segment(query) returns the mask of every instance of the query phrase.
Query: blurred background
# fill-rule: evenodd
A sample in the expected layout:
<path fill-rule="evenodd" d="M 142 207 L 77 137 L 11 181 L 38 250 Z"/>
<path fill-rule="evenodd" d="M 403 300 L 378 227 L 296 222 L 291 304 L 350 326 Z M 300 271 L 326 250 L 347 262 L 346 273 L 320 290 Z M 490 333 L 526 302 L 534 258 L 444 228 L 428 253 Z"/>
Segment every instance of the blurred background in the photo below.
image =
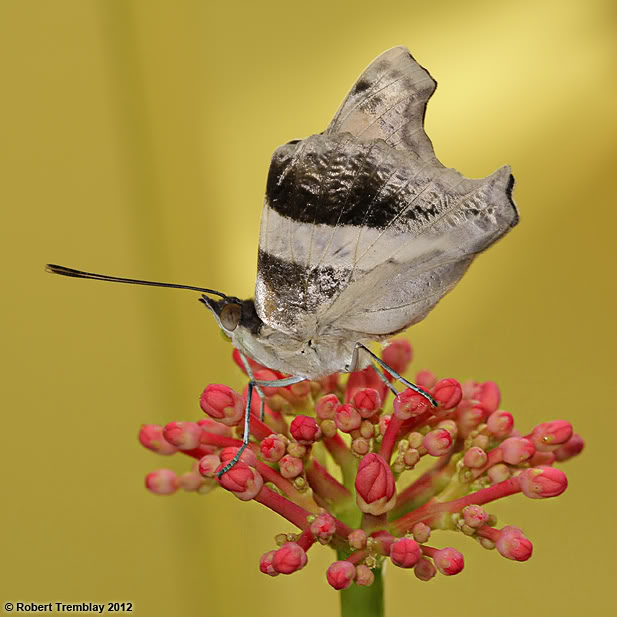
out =
<path fill-rule="evenodd" d="M 293 528 L 256 503 L 241 503 L 229 494 L 153 496 L 143 488 L 143 475 L 162 465 L 185 471 L 186 460 L 158 458 L 136 442 L 139 424 L 201 418 L 197 399 L 206 384 L 222 382 L 241 389 L 244 382 L 212 318 L 190 293 L 55 278 L 42 270 L 46 261 L 109 274 L 204 285 L 246 298 L 253 294 L 260 210 L 271 153 L 279 143 L 323 131 L 361 70 L 383 50 L 403 43 L 440 83 L 426 116 L 427 130 L 443 163 L 473 177 L 484 177 L 506 162 L 512 165 L 522 224 L 477 261 L 455 291 L 423 322 L 406 333 L 416 349 L 413 371 L 428 367 L 440 376 L 498 381 L 504 408 L 513 412 L 522 431 L 544 420 L 568 418 L 588 442 L 585 454 L 566 465 L 571 486 L 560 499 L 535 502 L 516 496 L 492 508 L 503 524 L 519 525 L 534 542 L 534 557 L 524 565 L 506 560 L 453 533 L 438 542 L 464 549 L 467 569 L 460 576 L 421 584 L 409 571 L 387 569 L 387 614 L 475 615 L 492 610 L 502 615 L 605 615 L 614 610 L 614 532 L 601 526 L 616 505 L 612 461 L 615 448 L 615 264 L 616 10 L 612 1 L 402 1 L 213 3 L 194 0 L 0 0 L 1 126 L 3 435 L 1 601 L 133 602 L 135 615 L 337 615 L 339 601 L 324 579 L 332 555 L 326 548 L 313 549 L 307 569 L 293 576 L 272 579 L 258 572 L 258 556 L 274 547 L 273 535 Z"/>

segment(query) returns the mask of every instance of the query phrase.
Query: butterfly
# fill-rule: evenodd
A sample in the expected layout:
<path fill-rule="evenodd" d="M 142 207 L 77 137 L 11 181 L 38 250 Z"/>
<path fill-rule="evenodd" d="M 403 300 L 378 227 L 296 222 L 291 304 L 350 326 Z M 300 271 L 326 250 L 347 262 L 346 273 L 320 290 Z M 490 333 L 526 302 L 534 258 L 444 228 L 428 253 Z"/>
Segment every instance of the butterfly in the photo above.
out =
<path fill-rule="evenodd" d="M 405 47 L 395 47 L 377 57 L 360 76 L 325 131 L 300 140 L 294 140 L 275 149 L 269 171 L 261 222 L 255 299 L 243 300 L 204 288 L 99 275 L 48 264 L 49 271 L 74 277 L 190 289 L 207 293 L 201 299 L 241 356 L 250 378 L 244 438 L 247 445 L 250 402 L 253 388 L 264 385 L 283 386 L 336 373 L 359 370 L 371 365 L 385 370 L 432 401 L 431 396 L 393 372 L 367 346 L 374 341 L 383 341 L 425 318 L 442 297 L 455 286 L 475 258 L 515 226 L 520 218 L 512 197 L 514 179 L 507 165 L 483 179 L 470 179 L 438 162 L 424 127 L 425 108 L 437 85 L 427 70 L 418 64 Z M 291 376 L 274 382 L 255 381 L 248 359 Z M 240 453 L 222 472 L 235 465 Z"/>

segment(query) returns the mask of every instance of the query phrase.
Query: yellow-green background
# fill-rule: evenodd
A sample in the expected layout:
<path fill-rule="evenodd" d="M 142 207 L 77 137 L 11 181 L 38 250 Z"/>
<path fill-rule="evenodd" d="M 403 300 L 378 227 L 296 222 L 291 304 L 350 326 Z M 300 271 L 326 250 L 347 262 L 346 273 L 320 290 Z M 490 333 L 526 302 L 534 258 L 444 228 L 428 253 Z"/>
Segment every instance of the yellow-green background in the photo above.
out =
<path fill-rule="evenodd" d="M 69 280 L 43 273 L 47 261 L 108 273 L 206 285 L 249 298 L 254 285 L 259 216 L 270 155 L 277 144 L 323 130 L 360 71 L 382 50 L 404 43 L 440 84 L 427 112 L 427 130 L 442 161 L 470 176 L 485 176 L 506 162 L 513 166 L 522 224 L 479 260 L 453 294 L 408 335 L 416 348 L 416 368 L 429 367 L 442 376 L 496 380 L 502 387 L 504 404 L 524 431 L 543 419 L 570 418 L 588 442 L 583 456 L 567 465 L 571 487 L 560 499 L 539 502 L 516 497 L 493 508 L 502 523 L 520 525 L 534 542 L 535 554 L 527 564 L 512 563 L 460 536 L 435 536 L 433 544 L 463 547 L 467 566 L 461 575 L 420 584 L 410 572 L 387 568 L 388 615 L 605 615 L 614 610 L 615 416 L 615 265 L 616 11 L 611 1 L 434 2 L 382 1 L 245 2 L 90 0 L 0 0 L 2 276 L 2 444 L 1 601 L 132 601 L 139 616 L 337 615 L 337 596 L 324 581 L 330 551 L 316 546 L 303 573 L 271 579 L 258 572 L 259 555 L 274 546 L 273 534 L 292 528 L 255 503 L 245 504 L 222 492 L 155 497 L 143 489 L 143 475 L 161 465 L 184 469 L 185 460 L 161 459 L 140 447 L 135 437 L 140 424 L 199 418 L 198 395 L 208 382 L 243 383 L 211 318 L 191 294 Z"/>

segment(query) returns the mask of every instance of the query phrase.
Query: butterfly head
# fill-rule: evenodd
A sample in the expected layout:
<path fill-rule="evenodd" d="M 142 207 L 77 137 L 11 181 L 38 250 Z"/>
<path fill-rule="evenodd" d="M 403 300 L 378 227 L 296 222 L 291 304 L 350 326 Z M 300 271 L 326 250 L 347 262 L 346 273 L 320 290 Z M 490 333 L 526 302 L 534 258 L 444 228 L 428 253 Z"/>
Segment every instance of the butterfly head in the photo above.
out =
<path fill-rule="evenodd" d="M 258 334 L 263 324 L 256 312 L 253 300 L 241 300 L 238 298 L 230 296 L 224 296 L 221 300 L 216 300 L 204 295 L 199 299 L 212 313 L 223 334 L 233 341 L 241 330 L 248 331 L 254 335 Z"/>

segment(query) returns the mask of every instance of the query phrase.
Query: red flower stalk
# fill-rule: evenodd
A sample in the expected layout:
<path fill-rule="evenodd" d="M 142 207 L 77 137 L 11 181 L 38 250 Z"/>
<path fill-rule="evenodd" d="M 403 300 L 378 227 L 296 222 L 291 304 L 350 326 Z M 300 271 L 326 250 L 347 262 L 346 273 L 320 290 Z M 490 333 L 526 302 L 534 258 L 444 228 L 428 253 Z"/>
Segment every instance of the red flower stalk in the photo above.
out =
<path fill-rule="evenodd" d="M 418 580 L 427 582 L 438 573 L 450 577 L 464 569 L 464 557 L 457 549 L 427 546 L 433 529 L 449 530 L 477 539 L 484 548 L 495 548 L 505 558 L 523 562 L 531 557 L 532 545 L 519 528 L 509 525 L 496 530 L 495 519 L 484 507 L 491 502 L 519 492 L 532 499 L 556 497 L 567 488 L 567 476 L 553 465 L 580 454 L 585 444 L 566 420 L 539 423 L 526 435 L 515 430 L 513 414 L 500 408 L 501 394 L 495 382 L 460 382 L 451 378 L 439 380 L 430 370 L 418 371 L 417 381 L 437 402 L 435 409 L 425 397 L 411 389 L 403 389 L 389 406 L 383 407 L 389 390 L 371 367 L 345 377 L 337 375 L 284 388 L 264 387 L 266 422 L 259 420 L 260 399 L 252 399 L 250 423 L 250 443 L 234 466 L 218 479 L 217 475 L 236 455 L 241 444 L 245 397 L 224 385 L 209 385 L 204 391 L 199 402 L 206 415 L 196 422 L 173 421 L 165 426 L 143 425 L 138 438 L 145 447 L 161 455 L 184 454 L 192 461 L 189 471 L 181 475 L 164 468 L 147 475 L 146 486 L 153 494 L 170 495 L 180 489 L 204 493 L 219 485 L 243 501 L 256 500 L 300 529 L 297 535 L 285 534 L 278 547 L 263 554 L 258 569 L 270 576 L 295 573 L 307 565 L 309 549 L 318 544 L 331 546 L 338 555 L 325 574 L 330 586 L 349 594 L 354 585 L 362 589 L 382 586 L 381 566 L 387 557 L 398 567 L 412 569 Z M 398 374 L 406 370 L 413 353 L 406 341 L 396 341 L 384 349 L 383 358 Z M 279 379 L 283 375 L 249 360 L 252 372 L 260 379 Z M 437 457 L 432 466 L 420 476 L 412 470 L 426 456 Z M 244 372 L 245 368 L 236 351 L 233 358 Z"/>

